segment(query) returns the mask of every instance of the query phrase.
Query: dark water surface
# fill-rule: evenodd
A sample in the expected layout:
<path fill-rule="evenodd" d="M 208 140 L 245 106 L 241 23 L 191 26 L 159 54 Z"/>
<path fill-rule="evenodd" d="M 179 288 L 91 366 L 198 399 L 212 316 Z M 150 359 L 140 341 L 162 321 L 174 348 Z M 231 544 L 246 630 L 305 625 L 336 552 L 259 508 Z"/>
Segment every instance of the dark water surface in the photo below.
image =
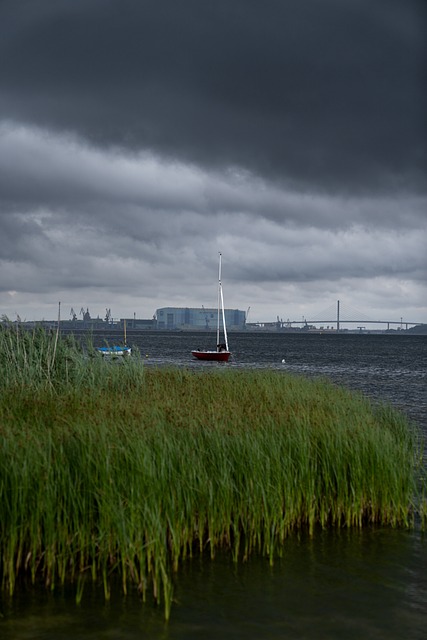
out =
<path fill-rule="evenodd" d="M 206 558 L 196 558 L 184 565 L 176 577 L 171 621 L 165 625 L 162 608 L 150 602 L 142 604 L 136 592 L 123 597 L 119 588 L 113 590 L 111 602 L 105 605 L 102 590 L 86 586 L 81 606 L 76 607 L 72 590 L 60 589 L 53 594 L 41 589 L 22 589 L 11 599 L 2 595 L 0 610 L 0 639 L 44 639 L 48 640 L 141 638 L 170 639 L 328 639 L 344 638 L 421 640 L 427 638 L 427 537 L 419 531 L 395 531 L 383 528 L 360 531 L 319 531 L 311 540 L 305 535 L 291 537 L 286 543 L 283 556 L 271 567 L 266 559 L 254 555 L 246 564 L 234 565 L 227 554 L 219 554 L 213 562 Z M 147 366 L 176 365 L 200 369 L 218 367 L 272 368 L 311 377 L 320 376 L 362 392 L 376 401 L 386 401 L 402 411 L 427 434 L 426 396 L 427 386 L 427 336 L 373 335 L 233 334 L 229 336 L 233 359 L 229 365 L 193 361 L 190 351 L 195 348 L 211 348 L 215 341 L 214 334 L 145 333 L 129 335 L 128 342 L 138 347 Z M 94 337 L 101 345 L 104 339 Z"/>

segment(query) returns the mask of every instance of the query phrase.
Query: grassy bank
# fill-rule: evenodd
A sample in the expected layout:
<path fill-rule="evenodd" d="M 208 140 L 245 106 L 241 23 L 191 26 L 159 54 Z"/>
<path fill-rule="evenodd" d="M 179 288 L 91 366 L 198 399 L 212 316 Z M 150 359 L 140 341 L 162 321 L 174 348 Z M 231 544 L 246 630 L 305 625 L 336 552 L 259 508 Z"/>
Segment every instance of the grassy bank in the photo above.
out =
<path fill-rule="evenodd" d="M 76 598 L 80 601 L 86 577 L 102 581 L 108 599 L 110 574 L 121 575 L 124 592 L 134 583 L 143 594 L 152 593 L 170 615 L 173 575 L 187 555 L 227 547 L 237 561 L 256 551 L 272 557 L 286 551 L 285 541 L 290 532 L 306 527 L 311 533 L 318 527 L 361 527 L 366 524 L 412 526 L 417 509 L 425 523 L 425 501 L 419 496 L 420 458 L 416 436 L 403 417 L 386 407 L 374 407 L 364 398 L 324 382 L 314 382 L 274 372 L 235 371 L 222 367 L 208 373 L 143 368 L 139 358 L 129 358 L 118 364 L 82 353 L 75 344 L 41 333 L 22 335 L 10 329 L 0 331 L 0 361 L 3 373 L 0 383 L 0 551 L 3 588 L 12 593 L 23 575 L 42 580 L 51 587 L 70 579 L 76 583 Z"/>

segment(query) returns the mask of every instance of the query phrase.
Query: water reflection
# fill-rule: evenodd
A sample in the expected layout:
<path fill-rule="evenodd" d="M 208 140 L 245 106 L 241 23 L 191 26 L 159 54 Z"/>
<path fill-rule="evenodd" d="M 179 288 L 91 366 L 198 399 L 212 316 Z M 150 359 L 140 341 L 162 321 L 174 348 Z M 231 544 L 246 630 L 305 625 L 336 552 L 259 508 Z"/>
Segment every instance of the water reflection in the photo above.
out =
<path fill-rule="evenodd" d="M 340 638 L 401 639 L 420 640 L 424 638 L 427 621 L 427 574 L 419 568 L 427 566 L 427 544 L 420 532 L 405 532 L 386 529 L 319 532 L 312 540 L 307 536 L 292 536 L 285 545 L 283 557 L 271 568 L 266 559 L 254 556 L 245 564 L 234 565 L 227 554 L 219 554 L 214 560 L 195 558 L 184 565 L 176 577 L 174 606 L 170 623 L 164 624 L 162 610 L 151 602 L 142 605 L 136 593 L 123 597 L 119 589 L 114 589 L 110 604 L 103 603 L 102 589 L 87 589 L 82 605 L 77 608 L 67 588 L 55 594 L 47 593 L 42 589 L 23 591 L 11 601 L 3 603 L 0 633 L 3 640 L 39 639 L 47 640 L 141 638 L 176 640 L 203 638 L 207 640 L 243 638 L 273 640 L 285 638 L 330 639 Z"/>

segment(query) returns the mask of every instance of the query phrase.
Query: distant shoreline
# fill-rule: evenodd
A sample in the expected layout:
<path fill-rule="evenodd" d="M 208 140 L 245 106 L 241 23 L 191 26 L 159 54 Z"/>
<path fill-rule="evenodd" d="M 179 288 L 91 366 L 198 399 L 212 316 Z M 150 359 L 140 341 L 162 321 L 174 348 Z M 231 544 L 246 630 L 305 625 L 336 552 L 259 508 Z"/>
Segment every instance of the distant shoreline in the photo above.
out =
<path fill-rule="evenodd" d="M 293 328 L 283 327 L 276 327 L 273 323 L 269 325 L 260 326 L 232 327 L 228 328 L 228 333 L 237 334 L 255 334 L 318 335 L 427 335 L 427 324 L 421 324 L 405 329 L 401 328 L 395 329 L 375 329 L 357 328 L 353 329 L 342 328 L 338 331 L 332 327 Z M 123 335 L 124 328 L 122 324 L 109 325 L 101 320 L 90 323 L 81 322 L 81 326 L 75 322 L 65 320 L 60 322 L 60 332 L 64 334 Z M 151 326 L 140 326 L 132 327 L 129 322 L 126 329 L 128 335 L 144 333 L 169 334 L 192 333 L 212 335 L 217 329 L 207 329 L 203 327 L 187 327 L 168 329 Z M 3 321 L 0 325 L 19 327 L 30 330 L 39 327 L 57 330 L 58 320 L 26 321 L 22 322 L 9 320 Z"/>

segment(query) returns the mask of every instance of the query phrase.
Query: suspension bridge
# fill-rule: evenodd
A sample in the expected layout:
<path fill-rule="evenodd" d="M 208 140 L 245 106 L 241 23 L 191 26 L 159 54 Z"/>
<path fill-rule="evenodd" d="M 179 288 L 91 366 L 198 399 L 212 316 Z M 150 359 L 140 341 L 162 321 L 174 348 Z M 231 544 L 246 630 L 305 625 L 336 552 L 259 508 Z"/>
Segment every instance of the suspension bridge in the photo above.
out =
<path fill-rule="evenodd" d="M 336 304 L 329 307 L 309 319 L 304 317 L 300 320 L 284 320 L 278 317 L 276 323 L 262 323 L 264 326 L 273 325 L 280 329 L 304 328 L 322 330 L 333 330 L 338 332 L 344 330 L 348 330 L 348 325 L 361 331 L 367 330 L 370 325 L 374 325 L 377 330 L 388 330 L 395 329 L 406 330 L 411 327 L 422 325 L 424 323 L 416 322 L 412 322 L 402 318 L 398 320 L 378 319 L 372 318 L 352 307 L 337 300 Z"/>

